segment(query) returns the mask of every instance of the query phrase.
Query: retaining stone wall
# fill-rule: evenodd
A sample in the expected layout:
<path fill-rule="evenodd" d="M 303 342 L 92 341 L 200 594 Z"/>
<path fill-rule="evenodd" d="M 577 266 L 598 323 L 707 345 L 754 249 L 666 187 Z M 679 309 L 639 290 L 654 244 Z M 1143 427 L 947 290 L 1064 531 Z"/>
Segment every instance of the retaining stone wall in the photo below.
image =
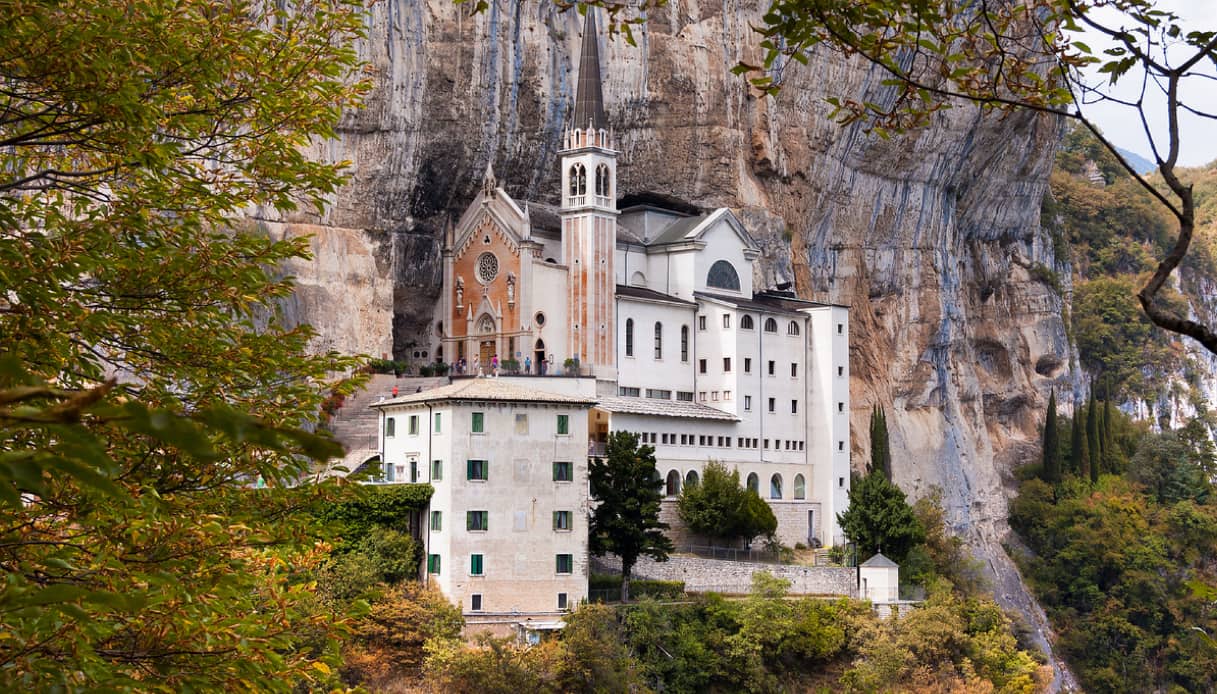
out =
<path fill-rule="evenodd" d="M 673 555 L 665 562 L 658 562 L 646 557 L 639 559 L 632 572 L 632 577 L 656 580 L 683 581 L 687 590 L 694 592 L 712 591 L 734 593 L 747 593 L 751 588 L 753 572 L 766 571 L 777 577 L 792 581 L 789 592 L 798 595 L 836 595 L 854 597 L 858 596 L 856 568 L 846 567 L 816 567 L 797 565 L 784 565 L 716 560 L 686 555 Z M 591 557 L 591 568 L 594 573 L 619 574 L 621 569 L 620 560 L 613 556 Z"/>

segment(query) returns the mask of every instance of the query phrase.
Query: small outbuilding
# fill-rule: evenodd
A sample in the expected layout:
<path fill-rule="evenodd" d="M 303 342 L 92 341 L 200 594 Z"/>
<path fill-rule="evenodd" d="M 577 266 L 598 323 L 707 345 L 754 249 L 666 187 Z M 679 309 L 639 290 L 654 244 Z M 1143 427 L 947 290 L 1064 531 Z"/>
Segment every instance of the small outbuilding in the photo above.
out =
<path fill-rule="evenodd" d="M 875 603 L 885 603 L 894 602 L 899 599 L 899 565 L 880 553 L 873 556 L 861 564 L 858 571 L 859 589 L 859 597 L 870 600 Z"/>

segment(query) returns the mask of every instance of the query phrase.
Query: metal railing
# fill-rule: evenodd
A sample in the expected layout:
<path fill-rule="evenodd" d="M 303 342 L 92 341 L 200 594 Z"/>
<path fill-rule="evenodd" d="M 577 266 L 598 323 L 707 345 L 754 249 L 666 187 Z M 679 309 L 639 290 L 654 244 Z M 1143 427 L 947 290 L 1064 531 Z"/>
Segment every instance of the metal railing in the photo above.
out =
<path fill-rule="evenodd" d="M 704 558 L 728 561 L 779 564 L 796 564 L 790 557 L 783 557 L 781 553 L 775 551 L 699 545 L 684 545 L 676 547 L 676 552 L 688 554 Z"/>

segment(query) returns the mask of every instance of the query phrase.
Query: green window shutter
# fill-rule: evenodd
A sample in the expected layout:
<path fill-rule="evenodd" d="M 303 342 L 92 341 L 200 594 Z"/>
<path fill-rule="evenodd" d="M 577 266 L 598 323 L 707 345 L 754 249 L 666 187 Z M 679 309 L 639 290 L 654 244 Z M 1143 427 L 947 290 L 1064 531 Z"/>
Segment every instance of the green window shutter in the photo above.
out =
<path fill-rule="evenodd" d="M 467 460 L 467 479 L 470 480 L 474 479 L 473 474 L 474 461 L 470 460 Z"/>
<path fill-rule="evenodd" d="M 466 527 L 467 531 L 473 530 L 473 512 L 469 511 L 466 515 L 467 522 Z"/>
<path fill-rule="evenodd" d="M 473 554 L 471 557 L 470 571 L 471 575 L 483 575 L 483 555 L 479 554 Z"/>
<path fill-rule="evenodd" d="M 555 511 L 553 514 L 553 529 L 555 530 L 559 529 L 559 518 L 560 512 Z"/>

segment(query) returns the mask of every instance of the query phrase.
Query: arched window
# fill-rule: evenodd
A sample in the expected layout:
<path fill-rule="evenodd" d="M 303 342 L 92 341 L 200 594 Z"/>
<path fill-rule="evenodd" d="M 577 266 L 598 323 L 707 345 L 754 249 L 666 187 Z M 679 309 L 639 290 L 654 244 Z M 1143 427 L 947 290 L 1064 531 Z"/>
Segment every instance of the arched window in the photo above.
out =
<path fill-rule="evenodd" d="M 780 474 L 775 474 L 771 476 L 770 487 L 770 499 L 782 499 L 782 479 Z"/>
<path fill-rule="evenodd" d="M 626 356 L 633 356 L 634 348 L 634 322 L 632 318 L 631 319 L 627 319 L 625 327 L 625 352 Z"/>
<path fill-rule="evenodd" d="M 571 166 L 569 174 L 569 191 L 570 196 L 578 196 L 586 194 L 586 174 L 585 167 L 581 164 L 577 163 Z"/>
<path fill-rule="evenodd" d="M 645 275 L 641 272 L 634 272 L 630 280 L 630 286 L 646 287 L 647 283 Z"/>
<path fill-rule="evenodd" d="M 681 475 L 677 470 L 671 470 L 668 474 L 666 480 L 666 496 L 672 497 L 680 495 Z"/>
<path fill-rule="evenodd" d="M 685 481 L 685 486 L 696 486 L 699 482 L 699 476 L 696 470 L 691 470 L 686 474 Z"/>
<path fill-rule="evenodd" d="M 681 325 L 681 362 L 688 362 L 689 358 L 688 354 L 689 350 L 689 327 L 686 325 Z"/>
<path fill-rule="evenodd" d="M 719 260 L 714 263 L 709 270 L 706 282 L 707 286 L 735 291 L 740 291 L 740 286 L 739 277 L 735 269 L 730 262 L 723 260 Z"/>
<path fill-rule="evenodd" d="M 777 333 L 777 323 L 775 319 L 771 318 L 766 318 L 764 325 L 764 332 Z"/>
<path fill-rule="evenodd" d="M 601 164 L 596 167 L 595 188 L 596 195 L 603 196 L 610 196 L 610 182 L 609 169 L 606 164 Z"/>
<path fill-rule="evenodd" d="M 802 474 L 797 474 L 794 480 L 794 499 L 806 499 L 806 494 L 805 479 Z"/>
<path fill-rule="evenodd" d="M 748 330 L 754 329 L 754 322 L 751 316 L 746 314 L 741 317 L 740 325 L 741 329 Z"/>
<path fill-rule="evenodd" d="M 759 493 L 759 476 L 755 473 L 749 473 L 746 479 L 746 488 L 751 491 Z"/>
<path fill-rule="evenodd" d="M 788 328 L 788 335 L 794 336 L 798 336 L 800 333 L 800 329 L 798 323 L 795 321 L 790 321 Z"/>
<path fill-rule="evenodd" d="M 656 321 L 654 328 L 654 358 L 658 360 L 662 359 L 662 323 Z"/>

